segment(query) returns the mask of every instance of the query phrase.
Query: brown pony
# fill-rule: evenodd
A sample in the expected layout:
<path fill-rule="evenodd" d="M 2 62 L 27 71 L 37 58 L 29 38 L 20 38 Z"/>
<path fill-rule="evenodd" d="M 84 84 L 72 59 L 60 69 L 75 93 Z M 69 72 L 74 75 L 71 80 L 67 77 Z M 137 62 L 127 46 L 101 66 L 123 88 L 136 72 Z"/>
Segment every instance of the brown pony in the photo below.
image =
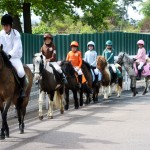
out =
<path fill-rule="evenodd" d="M 2 119 L 2 126 L 0 135 L 0 139 L 5 139 L 5 135 L 7 137 L 9 137 L 9 128 L 7 122 L 7 113 L 9 108 L 11 104 L 13 104 L 15 105 L 17 109 L 19 125 L 20 133 L 24 133 L 24 117 L 26 113 L 26 107 L 28 103 L 31 89 L 33 77 L 32 78 L 32 73 L 28 66 L 24 65 L 24 67 L 27 79 L 26 84 L 26 96 L 24 99 L 20 99 L 19 96 L 20 87 L 19 84 L 14 76 L 12 66 L 6 54 L 2 49 L 2 45 L 1 44 L 0 51 L 0 91 L 0 107 Z"/>
<path fill-rule="evenodd" d="M 119 78 L 117 77 L 116 73 L 115 74 L 112 70 L 111 72 L 112 69 L 107 67 L 107 63 L 106 59 L 102 56 L 98 56 L 97 59 L 97 68 L 101 71 L 102 75 L 102 86 L 104 94 L 104 99 L 108 99 L 108 96 L 111 96 L 111 91 L 112 87 L 110 87 L 114 84 L 116 84 L 116 87 L 117 85 L 117 89 L 116 90 L 118 95 L 116 96 L 120 97 L 122 88 L 122 84 L 123 78 L 121 77 Z M 121 66 L 117 66 L 121 73 L 122 73 L 122 69 Z M 117 84 L 116 81 L 116 80 L 118 78 L 118 82 Z"/>
<path fill-rule="evenodd" d="M 98 96 L 100 85 L 101 84 L 97 85 L 96 86 L 95 81 L 93 84 L 93 79 L 91 71 L 91 67 L 90 67 L 89 63 L 88 63 L 83 60 L 83 62 L 81 68 L 84 75 L 87 81 L 87 84 L 89 88 L 93 91 L 93 95 L 92 98 L 93 102 L 97 102 L 98 100 Z M 88 97 L 89 95 L 87 97 L 87 104 L 91 101 L 91 97 Z"/>

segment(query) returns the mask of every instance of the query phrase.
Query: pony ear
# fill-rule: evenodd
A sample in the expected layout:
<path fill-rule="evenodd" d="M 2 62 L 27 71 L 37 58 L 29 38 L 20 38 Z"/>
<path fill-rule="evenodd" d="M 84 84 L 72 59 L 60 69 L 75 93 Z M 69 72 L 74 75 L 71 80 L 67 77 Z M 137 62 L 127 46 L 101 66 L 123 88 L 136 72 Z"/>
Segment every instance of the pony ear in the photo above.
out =
<path fill-rule="evenodd" d="M 0 47 L 0 51 L 3 51 L 3 44 L 1 44 Z"/>
<path fill-rule="evenodd" d="M 43 55 L 40 55 L 41 59 L 43 59 Z"/>

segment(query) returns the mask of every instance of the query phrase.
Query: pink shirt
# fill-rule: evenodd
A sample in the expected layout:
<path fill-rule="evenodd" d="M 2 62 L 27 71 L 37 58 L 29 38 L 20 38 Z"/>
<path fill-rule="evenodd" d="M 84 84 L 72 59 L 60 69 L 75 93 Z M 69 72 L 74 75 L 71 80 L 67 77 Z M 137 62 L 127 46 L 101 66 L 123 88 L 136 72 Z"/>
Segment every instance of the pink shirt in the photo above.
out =
<path fill-rule="evenodd" d="M 140 48 L 139 47 L 138 52 L 135 58 L 136 58 L 138 62 L 142 62 L 145 63 L 146 61 L 146 52 L 145 48 Z"/>

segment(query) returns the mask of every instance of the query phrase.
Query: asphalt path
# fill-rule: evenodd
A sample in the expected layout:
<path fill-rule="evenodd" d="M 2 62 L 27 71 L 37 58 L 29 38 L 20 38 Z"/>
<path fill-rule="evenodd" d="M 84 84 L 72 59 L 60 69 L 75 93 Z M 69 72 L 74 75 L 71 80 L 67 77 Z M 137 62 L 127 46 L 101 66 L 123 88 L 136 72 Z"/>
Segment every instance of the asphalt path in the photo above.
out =
<path fill-rule="evenodd" d="M 78 110 L 74 110 L 73 106 L 67 111 L 62 115 L 61 115 L 59 111 L 54 111 L 54 119 L 47 119 L 46 115 L 44 116 L 44 120 L 40 121 L 37 116 L 38 112 L 37 111 L 28 113 L 26 117 L 25 126 L 25 133 L 19 135 L 18 124 L 15 118 L 9 120 L 10 128 L 10 138 L 0 141 L 0 150 L 45 150 L 49 149 L 54 150 L 150 150 L 150 92 L 146 96 L 142 96 L 141 90 L 136 97 L 131 97 L 131 92 L 124 91 L 121 97 L 117 98 L 114 94 L 108 101 L 104 101 L 100 95 L 99 99 L 99 103 L 95 104 L 91 104 L 87 106 L 84 106 Z M 43 112 L 46 113 L 46 111 Z"/>

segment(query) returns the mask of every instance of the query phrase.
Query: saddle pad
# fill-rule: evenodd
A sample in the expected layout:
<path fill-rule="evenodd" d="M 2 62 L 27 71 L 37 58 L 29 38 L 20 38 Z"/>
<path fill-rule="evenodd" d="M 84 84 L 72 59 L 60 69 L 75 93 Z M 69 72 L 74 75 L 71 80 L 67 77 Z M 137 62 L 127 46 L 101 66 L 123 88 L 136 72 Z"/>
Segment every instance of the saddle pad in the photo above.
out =
<path fill-rule="evenodd" d="M 82 75 L 82 84 L 86 82 L 86 79 L 84 75 Z M 78 76 L 75 72 L 75 75 L 78 83 Z"/>

